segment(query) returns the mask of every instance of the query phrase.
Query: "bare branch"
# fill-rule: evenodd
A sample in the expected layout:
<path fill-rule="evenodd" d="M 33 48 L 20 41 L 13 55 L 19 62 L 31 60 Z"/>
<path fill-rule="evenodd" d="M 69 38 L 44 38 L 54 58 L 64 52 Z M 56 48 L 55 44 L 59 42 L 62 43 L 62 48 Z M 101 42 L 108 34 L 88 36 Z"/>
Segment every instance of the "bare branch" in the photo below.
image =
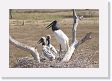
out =
<path fill-rule="evenodd" d="M 91 39 L 91 34 L 93 33 L 90 32 L 88 33 L 80 40 L 79 41 L 77 44 L 74 40 L 74 43 L 72 43 L 65 55 L 61 62 L 68 62 L 70 59 L 73 53 L 77 48 L 77 47 L 86 41 Z"/>
<path fill-rule="evenodd" d="M 10 44 L 14 45 L 15 46 L 18 48 L 19 48 L 26 51 L 30 52 L 31 54 L 34 58 L 34 60 L 37 60 L 40 64 L 40 59 L 39 54 L 36 48 L 34 47 L 29 46 L 25 44 L 19 42 L 14 39 L 9 35 L 9 40 Z"/>
<path fill-rule="evenodd" d="M 79 19 L 75 11 L 75 9 L 71 10 L 73 11 L 73 22 L 72 35 L 72 43 L 65 55 L 61 62 L 68 62 L 72 55 L 75 49 L 76 41 L 77 41 L 76 38 L 76 31 L 78 24 Z"/>
<path fill-rule="evenodd" d="M 76 31 L 78 24 L 79 19 L 75 11 L 75 9 L 73 9 L 73 22 L 72 35 L 72 44 L 75 40 L 76 42 Z"/>
<path fill-rule="evenodd" d="M 90 32 L 86 34 L 77 44 L 76 46 L 75 44 L 75 48 L 76 48 L 80 45 L 86 41 L 91 39 L 92 37 L 91 36 L 92 32 Z"/>

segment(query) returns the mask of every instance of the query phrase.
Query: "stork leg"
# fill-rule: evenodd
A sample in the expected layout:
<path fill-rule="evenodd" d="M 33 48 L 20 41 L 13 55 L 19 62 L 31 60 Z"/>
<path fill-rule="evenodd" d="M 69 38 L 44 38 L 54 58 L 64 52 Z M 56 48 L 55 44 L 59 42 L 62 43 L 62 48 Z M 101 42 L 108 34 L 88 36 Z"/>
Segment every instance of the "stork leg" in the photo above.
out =
<path fill-rule="evenodd" d="M 62 48 L 60 43 L 60 52 L 62 52 Z"/>
<path fill-rule="evenodd" d="M 61 44 L 58 45 L 60 46 L 59 53 L 59 58 L 61 53 L 62 53 L 62 49 Z"/>

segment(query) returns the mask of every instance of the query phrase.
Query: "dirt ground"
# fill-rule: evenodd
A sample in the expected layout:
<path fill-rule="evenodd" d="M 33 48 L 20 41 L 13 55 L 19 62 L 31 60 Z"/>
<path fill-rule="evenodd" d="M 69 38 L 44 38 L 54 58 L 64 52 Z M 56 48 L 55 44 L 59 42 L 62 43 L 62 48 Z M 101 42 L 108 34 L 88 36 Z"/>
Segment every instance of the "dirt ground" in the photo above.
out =
<path fill-rule="evenodd" d="M 38 51 L 40 55 L 41 59 L 41 63 L 34 61 L 30 53 L 26 51 L 20 49 L 10 44 L 9 47 L 10 52 L 9 53 L 9 67 L 12 68 L 98 68 L 99 66 L 99 21 L 98 23 L 99 19 L 98 17 L 84 17 L 84 19 L 80 21 L 77 30 L 77 39 L 80 40 L 86 33 L 91 32 L 92 32 L 92 39 L 87 41 L 79 46 L 72 56 L 72 57 L 69 62 L 61 64 L 59 63 L 58 54 L 56 60 L 52 61 L 50 61 L 41 54 L 42 52 L 42 47 L 40 44 L 38 47 Z M 51 35 L 52 39 L 51 40 L 52 45 L 55 46 L 56 49 L 59 49 L 59 45 L 57 42 L 51 29 L 50 30 L 46 30 L 45 28 L 52 20 L 56 20 L 59 22 L 61 30 L 68 36 L 70 40 L 70 44 L 71 44 L 72 34 L 72 27 L 73 23 L 72 16 L 72 11 L 67 12 L 63 11 L 65 12 L 51 12 L 53 13 L 47 12 L 43 12 L 45 13 L 39 12 L 23 13 L 12 13 L 12 19 L 10 19 L 10 23 L 9 32 L 12 37 L 18 41 L 26 44 L 30 46 L 36 46 L 37 41 L 43 36 L 50 35 Z M 63 54 L 60 54 L 62 59 Z M 19 62 L 18 60 L 19 58 Z M 83 16 L 83 13 L 82 14 Z"/>

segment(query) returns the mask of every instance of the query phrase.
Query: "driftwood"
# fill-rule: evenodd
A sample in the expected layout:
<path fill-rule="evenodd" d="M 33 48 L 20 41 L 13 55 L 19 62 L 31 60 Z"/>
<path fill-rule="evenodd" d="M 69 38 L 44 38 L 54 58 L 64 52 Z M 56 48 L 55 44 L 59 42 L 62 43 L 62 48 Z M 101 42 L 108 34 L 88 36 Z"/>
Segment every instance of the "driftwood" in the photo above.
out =
<path fill-rule="evenodd" d="M 21 43 L 17 41 L 9 35 L 9 43 L 17 47 L 18 48 L 19 48 L 26 51 L 30 52 L 31 54 L 34 58 L 34 60 L 38 61 L 40 64 L 40 59 L 39 54 L 36 48 L 34 47 L 29 46 L 25 44 Z"/>

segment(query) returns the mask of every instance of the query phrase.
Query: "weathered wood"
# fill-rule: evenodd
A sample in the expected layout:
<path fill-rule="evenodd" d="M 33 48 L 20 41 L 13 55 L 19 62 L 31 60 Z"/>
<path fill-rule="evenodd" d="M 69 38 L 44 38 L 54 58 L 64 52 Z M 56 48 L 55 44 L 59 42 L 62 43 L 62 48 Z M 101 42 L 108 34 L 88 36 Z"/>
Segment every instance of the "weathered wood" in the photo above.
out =
<path fill-rule="evenodd" d="M 80 41 L 79 40 L 76 46 L 74 47 L 76 48 L 80 45 L 86 41 L 91 39 L 92 37 L 91 36 L 92 32 L 87 33 Z"/>
<path fill-rule="evenodd" d="M 9 43 L 17 47 L 18 48 L 19 48 L 26 51 L 30 52 L 31 54 L 34 58 L 34 60 L 37 60 L 40 64 L 40 59 L 39 54 L 36 48 L 34 47 L 29 46 L 25 44 L 19 42 L 14 39 L 9 35 Z"/>
<path fill-rule="evenodd" d="M 90 32 L 86 34 L 82 39 L 78 41 L 78 42 L 77 44 L 74 40 L 74 43 L 72 43 L 65 55 L 63 59 L 62 58 L 61 62 L 68 62 L 70 59 L 73 53 L 77 48 L 78 46 L 79 48 L 79 44 L 80 45 L 86 41 L 91 39 L 91 34 L 93 33 Z"/>
<path fill-rule="evenodd" d="M 73 9 L 73 22 L 72 35 L 72 44 L 75 40 L 76 42 L 76 32 L 79 20 L 79 19 L 75 11 L 75 9 Z"/>

